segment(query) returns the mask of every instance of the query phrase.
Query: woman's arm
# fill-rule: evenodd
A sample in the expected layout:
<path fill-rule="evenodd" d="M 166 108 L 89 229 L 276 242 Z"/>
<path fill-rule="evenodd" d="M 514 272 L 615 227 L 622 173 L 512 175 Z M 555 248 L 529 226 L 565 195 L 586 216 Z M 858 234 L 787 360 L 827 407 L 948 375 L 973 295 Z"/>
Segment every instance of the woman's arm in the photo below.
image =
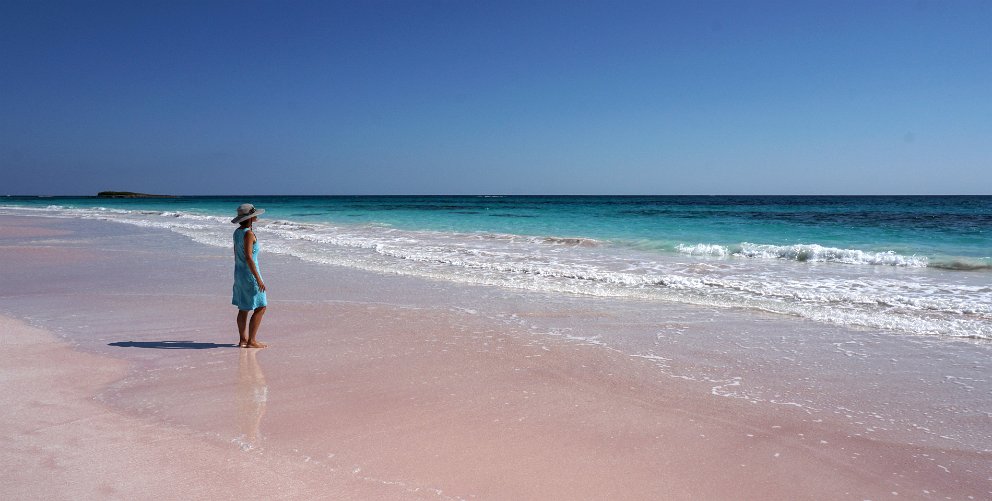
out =
<path fill-rule="evenodd" d="M 244 249 L 246 260 L 251 272 L 257 281 L 260 291 L 264 291 L 267 289 L 258 272 L 253 257 L 253 245 L 255 241 L 255 237 L 252 231 L 248 231 L 245 233 L 244 244 Z"/>

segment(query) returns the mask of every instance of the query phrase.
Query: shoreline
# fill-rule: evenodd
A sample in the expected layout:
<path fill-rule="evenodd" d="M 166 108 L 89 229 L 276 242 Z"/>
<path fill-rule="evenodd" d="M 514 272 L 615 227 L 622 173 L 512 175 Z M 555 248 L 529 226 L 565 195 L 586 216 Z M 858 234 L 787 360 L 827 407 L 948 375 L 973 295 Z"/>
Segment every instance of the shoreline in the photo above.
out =
<path fill-rule="evenodd" d="M 849 238 L 834 241 L 829 227 L 786 235 L 745 235 L 720 229 L 720 210 L 707 208 L 704 226 L 693 234 L 681 234 L 688 219 L 674 216 L 661 227 L 652 227 L 651 203 L 624 209 L 605 202 L 589 215 L 572 219 L 566 205 L 556 204 L 545 211 L 517 201 L 506 212 L 492 213 L 485 199 L 465 199 L 425 206 L 411 201 L 397 207 L 378 199 L 353 204 L 316 198 L 291 203 L 273 197 L 270 218 L 260 222 L 258 230 L 272 252 L 326 265 L 464 284 L 489 285 L 563 296 L 574 294 L 631 301 L 642 299 L 658 304 L 675 303 L 770 312 L 850 329 L 863 329 L 951 339 L 992 340 L 992 292 L 987 288 L 989 259 L 980 239 L 940 238 L 934 244 L 910 224 L 900 225 L 900 236 L 876 243 L 869 230 L 876 223 L 865 220 L 872 207 L 848 214 L 835 206 L 839 220 L 858 215 L 861 225 L 846 231 Z M 95 206 L 80 199 L 65 206 L 3 207 L 3 213 L 118 222 L 146 228 L 163 228 L 204 244 L 228 248 L 226 201 L 199 198 L 181 203 L 125 202 Z M 617 232 L 603 226 L 605 221 L 633 213 L 630 229 Z M 951 222 L 960 208 L 954 205 L 934 214 Z M 977 216 L 959 223 L 962 231 L 980 220 Z M 792 224 L 803 228 L 801 215 L 791 215 Z M 909 219 L 929 219 L 925 210 Z M 879 207 L 882 214 L 900 207 Z M 646 231 L 658 238 L 640 239 Z M 826 209 L 811 208 L 808 216 Z"/>
<path fill-rule="evenodd" d="M 539 336 L 466 313 L 373 301 L 389 296 L 390 278 L 364 284 L 364 292 L 342 279 L 343 298 L 354 292 L 355 301 L 320 301 L 278 300 L 266 318 L 261 339 L 272 346 L 257 353 L 255 362 L 242 360 L 245 350 L 224 347 L 231 331 L 223 294 L 211 291 L 227 280 L 227 252 L 215 249 L 181 250 L 187 270 L 174 263 L 150 276 L 168 306 L 184 312 L 186 319 L 171 320 L 143 304 L 137 273 L 162 254 L 148 242 L 178 242 L 178 238 L 128 228 L 96 243 L 78 234 L 69 224 L 32 218 L 16 223 L 4 216 L 0 221 L 8 240 L 0 241 L 0 256 L 25 270 L 8 278 L 22 281 L 71 260 L 78 276 L 0 299 L 3 310 L 45 310 L 37 304 L 57 295 L 77 296 L 93 283 L 115 285 L 123 294 L 90 293 L 97 309 L 68 301 L 74 322 L 97 327 L 99 341 L 68 352 L 86 358 L 99 351 L 132 364 L 122 379 L 80 380 L 79 393 L 99 394 L 104 413 L 125 420 L 91 429 L 85 416 L 93 399 L 67 410 L 78 432 L 94 433 L 91 450 L 103 441 L 129 447 L 155 440 L 147 436 L 119 437 L 120 428 L 140 428 L 152 435 L 177 427 L 186 435 L 169 443 L 209 448 L 198 468 L 217 472 L 208 459 L 252 460 L 258 469 L 285 468 L 285 474 L 317 490 L 292 490 L 297 494 L 368 498 L 514 499 L 623 497 L 633 499 L 705 497 L 850 498 L 892 496 L 986 496 L 988 482 L 977 471 L 946 473 L 926 455 L 941 455 L 980 467 L 991 463 L 988 455 L 855 436 L 844 421 L 814 421 L 804 411 L 709 395 L 706 384 L 659 376 L 653 363 L 598 346 Z M 23 413 L 12 421 L 22 443 L 60 448 L 67 436 L 31 436 Z M 305 276 L 312 264 L 283 259 L 263 260 L 262 268 Z M 204 349 L 142 349 L 140 344 L 115 346 L 110 343 L 157 343 L 183 341 L 213 345 Z M 34 365 L 15 367 L 19 378 L 41 387 L 49 385 Z M 181 493 L 159 484 L 150 492 L 177 498 Z M 223 275 L 193 284 L 187 280 L 219 270 Z M 126 466 L 107 466 L 102 475 L 119 475 Z M 4 330 L 29 331 L 4 318 Z M 206 481 L 223 494 L 226 482 L 219 479 Z M 23 480 L 26 489 L 43 489 L 40 481 Z M 74 355 L 41 355 L 35 362 Z M 72 402 L 74 397 L 52 395 L 53 401 Z M 20 230 L 20 241 L 2 246 Z M 47 321 L 69 326 L 65 318 Z M 6 452 L 3 461 L 19 464 Z M 123 276 L 105 277 L 108 269 Z"/>

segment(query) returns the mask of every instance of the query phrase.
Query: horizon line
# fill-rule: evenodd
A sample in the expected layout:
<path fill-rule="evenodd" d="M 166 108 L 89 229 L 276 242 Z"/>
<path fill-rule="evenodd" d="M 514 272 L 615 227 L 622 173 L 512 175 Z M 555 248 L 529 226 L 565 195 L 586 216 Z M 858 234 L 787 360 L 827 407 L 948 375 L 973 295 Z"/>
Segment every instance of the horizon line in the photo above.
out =
<path fill-rule="evenodd" d="M 799 193 L 787 194 L 737 194 L 727 193 L 705 194 L 558 194 L 551 193 L 545 194 L 464 193 L 404 194 L 375 194 L 371 193 L 357 194 L 198 194 L 152 194 L 142 193 L 146 196 L 122 197 L 116 197 L 92 195 L 48 194 L 43 195 L 29 194 L 0 195 L 4 198 L 82 198 L 105 199 L 138 199 L 212 197 L 217 198 L 250 197 L 628 197 L 632 198 L 637 197 L 930 197 L 991 197 L 992 193 L 984 194 L 933 194 L 911 193 L 889 194 L 803 194 Z"/>

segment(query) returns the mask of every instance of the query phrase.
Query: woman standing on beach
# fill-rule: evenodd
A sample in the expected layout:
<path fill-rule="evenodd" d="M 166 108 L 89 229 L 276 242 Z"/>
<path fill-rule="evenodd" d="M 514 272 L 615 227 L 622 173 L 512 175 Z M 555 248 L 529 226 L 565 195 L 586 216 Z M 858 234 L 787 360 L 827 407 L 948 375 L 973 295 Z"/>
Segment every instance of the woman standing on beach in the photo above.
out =
<path fill-rule="evenodd" d="M 252 225 L 260 214 L 264 213 L 264 209 L 256 209 L 252 204 L 246 203 L 238 207 L 236 216 L 231 222 L 240 225 L 233 234 L 235 266 L 232 304 L 238 307 L 237 324 L 240 338 L 238 346 L 244 348 L 263 348 L 267 345 L 257 342 L 256 335 L 267 307 L 266 288 L 259 271 L 257 257 L 260 248 L 252 229 Z M 248 315 L 250 310 L 254 310 L 249 322 Z"/>

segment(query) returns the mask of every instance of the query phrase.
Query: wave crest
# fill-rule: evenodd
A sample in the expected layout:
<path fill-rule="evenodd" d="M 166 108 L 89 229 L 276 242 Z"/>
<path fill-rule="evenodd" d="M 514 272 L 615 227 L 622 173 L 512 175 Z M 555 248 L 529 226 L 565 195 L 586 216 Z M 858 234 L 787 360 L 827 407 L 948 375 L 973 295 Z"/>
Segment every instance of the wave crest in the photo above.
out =
<path fill-rule="evenodd" d="M 848 264 L 865 264 L 916 267 L 926 267 L 928 263 L 928 258 L 921 256 L 904 256 L 891 251 L 873 252 L 854 249 L 843 249 L 823 246 L 816 244 L 801 244 L 782 246 L 743 243 L 739 254 L 746 257 L 789 259 L 802 262 L 836 262 Z"/>
<path fill-rule="evenodd" d="M 692 245 L 680 244 L 675 248 L 679 253 L 696 256 L 713 256 L 720 257 L 733 256 L 763 259 L 782 259 L 800 262 L 831 262 L 847 264 L 860 264 L 908 267 L 928 267 L 929 259 L 924 256 L 905 256 L 892 251 L 873 252 L 856 249 L 845 249 L 812 244 L 777 245 L 749 243 L 745 242 L 732 249 L 725 246 L 714 244 L 698 244 Z"/>
<path fill-rule="evenodd" d="M 713 256 L 724 257 L 732 254 L 731 252 L 727 247 L 715 244 L 701 244 L 691 245 L 679 244 L 676 248 L 677 251 L 681 253 L 696 256 Z"/>

